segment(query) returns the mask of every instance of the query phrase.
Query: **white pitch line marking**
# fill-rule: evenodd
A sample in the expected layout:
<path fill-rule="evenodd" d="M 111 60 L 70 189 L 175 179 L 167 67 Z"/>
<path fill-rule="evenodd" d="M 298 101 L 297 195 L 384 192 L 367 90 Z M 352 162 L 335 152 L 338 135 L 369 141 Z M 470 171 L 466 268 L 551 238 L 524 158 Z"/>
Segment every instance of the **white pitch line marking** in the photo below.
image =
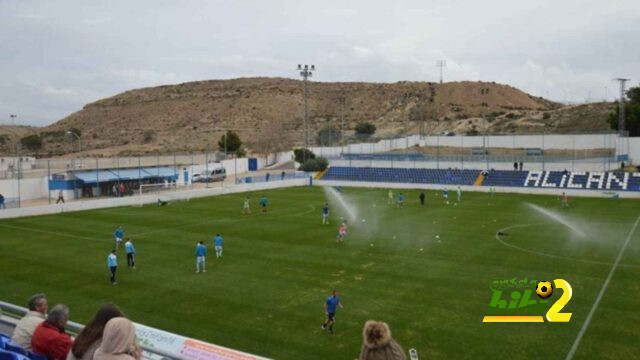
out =
<path fill-rule="evenodd" d="M 571 360 L 573 357 L 579 345 L 582 338 L 586 331 L 597 308 L 603 296 L 618 265 L 637 227 L 640 222 L 640 217 L 639 215 L 627 237 L 623 246 L 620 250 L 614 263 L 597 297 L 588 314 L 586 319 L 581 328 L 569 352 L 566 357 L 566 360 Z"/>
<path fill-rule="evenodd" d="M 533 223 L 531 224 L 522 224 L 509 226 L 498 230 L 496 233 L 495 237 L 498 242 L 503 245 L 520 251 L 544 257 L 560 259 L 580 262 L 599 265 L 604 265 L 608 266 L 613 265 L 613 263 L 584 259 L 570 257 L 546 253 L 545 252 L 537 251 L 521 247 L 507 242 L 502 239 L 499 233 L 512 229 L 517 228 L 533 226 L 546 224 L 548 223 Z M 618 265 L 627 268 L 640 268 L 640 265 L 636 264 L 625 264 L 623 263 Z"/>

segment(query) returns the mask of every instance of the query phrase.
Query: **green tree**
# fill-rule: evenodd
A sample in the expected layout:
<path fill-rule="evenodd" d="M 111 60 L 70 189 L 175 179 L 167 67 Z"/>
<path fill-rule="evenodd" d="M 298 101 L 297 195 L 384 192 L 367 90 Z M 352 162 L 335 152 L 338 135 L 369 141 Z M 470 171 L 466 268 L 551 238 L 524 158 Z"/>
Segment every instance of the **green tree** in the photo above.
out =
<path fill-rule="evenodd" d="M 315 155 L 311 150 L 302 148 L 300 149 L 294 149 L 294 155 L 295 161 L 301 164 L 311 159 L 315 159 Z"/>
<path fill-rule="evenodd" d="M 225 133 L 227 134 L 222 135 L 218 142 L 219 150 L 224 152 L 226 150 L 227 153 L 237 153 L 239 157 L 244 156 L 245 152 L 242 146 L 243 144 L 238 134 L 233 131 L 229 130 Z M 226 147 L 224 146 L 226 142 Z"/>
<path fill-rule="evenodd" d="M 625 127 L 631 137 L 636 137 L 640 136 L 640 87 L 635 87 L 630 89 L 625 93 L 628 99 L 625 103 Z M 619 112 L 619 103 L 615 102 L 615 107 L 609 115 L 608 121 L 612 129 L 618 130 Z"/>
<path fill-rule="evenodd" d="M 356 135 L 360 136 L 361 137 L 368 137 L 374 134 L 376 130 L 376 126 L 371 123 L 367 122 L 360 122 L 356 125 L 355 129 Z"/>
<path fill-rule="evenodd" d="M 328 167 L 329 163 L 327 159 L 323 157 L 318 157 L 316 158 L 307 160 L 307 161 L 300 166 L 299 170 L 310 172 L 322 171 L 326 169 Z"/>
<path fill-rule="evenodd" d="M 319 130 L 317 137 L 318 144 L 322 146 L 329 146 L 336 143 L 340 142 L 341 138 L 341 132 L 336 128 L 332 126 L 327 126 Z"/>
<path fill-rule="evenodd" d="M 42 139 L 39 135 L 35 134 L 33 134 L 24 137 L 20 139 L 21 146 L 30 151 L 38 152 L 41 149 L 43 144 Z"/>

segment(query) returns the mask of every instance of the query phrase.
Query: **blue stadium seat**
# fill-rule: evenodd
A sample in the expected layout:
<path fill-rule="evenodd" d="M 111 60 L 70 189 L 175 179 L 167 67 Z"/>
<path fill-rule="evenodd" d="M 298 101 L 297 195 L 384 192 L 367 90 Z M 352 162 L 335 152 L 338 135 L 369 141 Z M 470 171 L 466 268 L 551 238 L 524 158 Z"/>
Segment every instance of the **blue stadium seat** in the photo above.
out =
<path fill-rule="evenodd" d="M 7 342 L 6 344 L 5 342 L 5 350 L 11 352 L 23 355 L 26 355 L 26 351 L 20 346 L 11 342 Z"/>
<path fill-rule="evenodd" d="M 0 350 L 0 360 L 19 360 L 17 356 L 19 355 L 17 354 L 2 350 Z"/>
<path fill-rule="evenodd" d="M 7 335 L 3 333 L 0 333 L 0 350 L 5 348 L 5 344 L 11 341 L 10 337 Z"/>
<path fill-rule="evenodd" d="M 46 356 L 35 354 L 29 351 L 27 357 L 32 360 L 48 360 L 48 358 Z"/>

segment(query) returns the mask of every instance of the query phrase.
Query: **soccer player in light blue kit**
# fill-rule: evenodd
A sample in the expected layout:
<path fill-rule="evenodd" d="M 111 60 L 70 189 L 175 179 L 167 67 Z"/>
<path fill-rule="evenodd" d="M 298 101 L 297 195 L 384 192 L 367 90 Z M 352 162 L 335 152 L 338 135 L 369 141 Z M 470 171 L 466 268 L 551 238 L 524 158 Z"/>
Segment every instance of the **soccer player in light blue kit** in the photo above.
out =
<path fill-rule="evenodd" d="M 263 195 L 260 200 L 260 204 L 262 209 L 262 212 L 266 212 L 267 210 L 267 206 L 268 202 L 267 197 Z"/>
<path fill-rule="evenodd" d="M 220 258 L 222 257 L 223 247 L 223 239 L 220 234 L 216 234 L 214 238 L 214 246 L 216 253 L 216 258 Z"/>
<path fill-rule="evenodd" d="M 404 194 L 400 192 L 397 197 L 397 207 L 402 207 L 404 203 L 405 199 L 405 198 Z"/>
<path fill-rule="evenodd" d="M 205 260 L 207 255 L 207 251 L 206 247 L 203 243 L 202 241 L 201 241 L 197 244 L 195 253 L 196 259 L 196 273 L 199 273 L 202 268 L 202 272 L 206 272 L 205 265 Z"/>
<path fill-rule="evenodd" d="M 324 330 L 328 329 L 332 335 L 333 333 L 333 326 L 335 322 L 335 314 L 337 306 L 343 309 L 343 306 L 339 299 L 337 290 L 333 290 L 332 294 L 326 301 L 324 305 L 325 311 L 327 318 L 325 322 L 323 323 L 322 328 Z"/>
<path fill-rule="evenodd" d="M 127 266 L 131 268 L 136 269 L 135 263 L 135 259 L 136 251 L 134 246 L 130 238 L 127 238 L 127 240 L 125 243 L 125 249 L 127 260 Z"/>
<path fill-rule="evenodd" d="M 111 285 L 115 285 L 117 284 L 116 280 L 117 260 L 116 254 L 116 250 L 112 250 L 112 252 L 108 255 L 107 259 L 107 263 L 111 276 L 110 274 L 110 279 Z"/>
<path fill-rule="evenodd" d="M 122 241 L 124 232 L 122 228 L 122 226 L 117 226 L 119 227 L 115 230 L 114 234 L 116 245 L 116 249 L 118 249 L 119 248 Z"/>

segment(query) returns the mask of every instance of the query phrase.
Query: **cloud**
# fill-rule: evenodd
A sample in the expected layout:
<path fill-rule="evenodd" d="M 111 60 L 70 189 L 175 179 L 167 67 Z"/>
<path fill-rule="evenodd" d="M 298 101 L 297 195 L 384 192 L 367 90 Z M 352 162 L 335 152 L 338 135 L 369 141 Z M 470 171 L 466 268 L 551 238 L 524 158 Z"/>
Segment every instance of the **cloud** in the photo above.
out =
<path fill-rule="evenodd" d="M 294 67 L 299 63 L 316 64 L 315 81 L 439 81 L 438 60 L 445 60 L 444 81 L 476 80 L 493 81 L 510 84 L 529 92 L 556 100 L 582 101 L 591 94 L 591 99 L 602 98 L 607 86 L 608 98 L 613 99 L 617 84 L 610 79 L 622 76 L 631 78 L 634 85 L 640 78 L 640 36 L 640 8 L 634 0 L 607 1 L 587 0 L 508 2 L 502 0 L 426 2 L 422 0 L 391 2 L 379 0 L 331 0 L 312 8 L 300 1 L 282 0 L 276 4 L 258 0 L 205 2 L 140 0 L 131 2 L 66 0 L 57 2 L 0 0 L 0 53 L 11 55 L 0 57 L 0 111 L 17 111 L 23 121 L 41 124 L 54 122 L 92 101 L 135 88 L 198 80 L 259 76 L 300 77 Z"/>
<path fill-rule="evenodd" d="M 77 96 L 76 92 L 70 89 L 66 88 L 57 88 L 49 84 L 46 84 L 45 86 L 41 88 L 43 93 L 47 95 L 64 96 Z"/>
<path fill-rule="evenodd" d="M 614 100 L 616 92 L 612 90 L 618 85 L 613 81 L 614 75 L 604 71 L 581 70 L 573 68 L 565 63 L 547 66 L 529 59 L 517 69 L 513 77 L 518 80 L 512 82 L 520 88 L 533 94 L 566 102 L 579 102 L 601 100 L 606 96 L 608 100 Z"/>

